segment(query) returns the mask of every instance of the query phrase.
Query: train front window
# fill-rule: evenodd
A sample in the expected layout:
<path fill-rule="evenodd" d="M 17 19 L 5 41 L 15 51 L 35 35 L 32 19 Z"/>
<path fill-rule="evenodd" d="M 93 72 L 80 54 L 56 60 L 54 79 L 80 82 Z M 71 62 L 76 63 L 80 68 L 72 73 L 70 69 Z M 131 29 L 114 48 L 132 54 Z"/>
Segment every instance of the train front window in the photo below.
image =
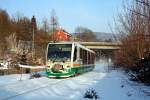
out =
<path fill-rule="evenodd" d="M 48 60 L 55 62 L 56 61 L 62 61 L 62 62 L 66 61 L 70 61 L 71 59 L 71 54 L 72 44 L 49 44 L 48 48 L 48 52 L 47 56 Z"/>

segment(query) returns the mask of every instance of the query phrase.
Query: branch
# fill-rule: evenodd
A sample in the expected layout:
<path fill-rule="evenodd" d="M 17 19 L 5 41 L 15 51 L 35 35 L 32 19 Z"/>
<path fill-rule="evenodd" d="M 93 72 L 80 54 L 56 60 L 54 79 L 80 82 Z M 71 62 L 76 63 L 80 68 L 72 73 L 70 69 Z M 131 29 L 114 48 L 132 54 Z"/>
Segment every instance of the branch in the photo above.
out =
<path fill-rule="evenodd" d="M 150 3 L 147 1 L 148 2 L 137 0 L 136 1 L 138 2 L 149 7 L 150 7 Z"/>
<path fill-rule="evenodd" d="M 137 15 L 139 15 L 149 19 L 150 17 L 141 13 L 138 12 L 130 9 L 127 9 L 130 11 L 136 14 Z"/>

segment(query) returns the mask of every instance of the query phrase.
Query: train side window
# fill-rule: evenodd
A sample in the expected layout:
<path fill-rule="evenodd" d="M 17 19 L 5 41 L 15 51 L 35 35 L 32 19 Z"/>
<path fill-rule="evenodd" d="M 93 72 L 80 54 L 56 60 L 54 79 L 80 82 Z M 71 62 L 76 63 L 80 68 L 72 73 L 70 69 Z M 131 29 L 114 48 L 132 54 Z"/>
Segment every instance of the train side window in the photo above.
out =
<path fill-rule="evenodd" d="M 73 60 L 74 62 L 77 58 L 77 47 L 75 47 L 74 52 Z"/>
<path fill-rule="evenodd" d="M 89 52 L 88 55 L 88 64 L 91 64 L 91 52 Z"/>
<path fill-rule="evenodd" d="M 86 64 L 88 64 L 88 51 L 86 51 Z"/>
<path fill-rule="evenodd" d="M 85 60 L 86 56 L 85 58 L 86 54 L 85 56 L 85 50 L 83 50 L 82 54 L 83 52 L 83 59 L 82 57 L 83 61 L 83 63 L 84 65 L 86 61 Z"/>
<path fill-rule="evenodd" d="M 83 59 L 83 51 L 81 47 L 80 50 L 80 59 Z"/>
<path fill-rule="evenodd" d="M 85 59 L 85 64 L 89 63 L 88 62 L 88 52 L 85 50 L 84 49 L 85 53 L 85 57 L 84 55 Z"/>
<path fill-rule="evenodd" d="M 94 63 L 95 59 L 95 54 L 92 54 L 92 65 Z"/>

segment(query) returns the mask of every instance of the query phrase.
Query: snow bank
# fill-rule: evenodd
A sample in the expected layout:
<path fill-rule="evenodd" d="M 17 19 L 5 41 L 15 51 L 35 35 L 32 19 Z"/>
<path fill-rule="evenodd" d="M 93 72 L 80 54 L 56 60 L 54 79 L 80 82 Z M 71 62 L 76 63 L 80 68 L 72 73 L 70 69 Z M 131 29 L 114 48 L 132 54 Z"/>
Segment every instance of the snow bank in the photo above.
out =
<path fill-rule="evenodd" d="M 0 100 L 85 100 L 85 98 L 83 98 L 84 94 L 88 89 L 93 88 L 98 94 L 100 98 L 98 99 L 103 100 L 150 100 L 150 96 L 147 95 L 139 90 L 139 86 L 141 89 L 142 87 L 137 85 L 135 89 L 134 86 L 128 83 L 130 82 L 122 72 L 113 70 L 114 71 L 108 71 L 108 67 L 107 69 L 108 64 L 104 61 L 100 61 L 100 62 L 96 64 L 96 68 L 92 71 L 76 77 L 64 79 L 50 79 L 46 77 L 44 77 L 33 79 L 29 79 L 29 75 L 25 74 L 23 74 L 22 79 L 22 81 L 18 81 L 20 80 L 20 75 L 15 75 L 1 76 L 0 79 Z M 145 87 L 143 87 L 147 89 L 149 88 Z"/>
<path fill-rule="evenodd" d="M 37 69 L 43 69 L 47 67 L 45 66 L 35 66 L 23 65 L 19 64 L 19 67 L 24 68 Z"/>

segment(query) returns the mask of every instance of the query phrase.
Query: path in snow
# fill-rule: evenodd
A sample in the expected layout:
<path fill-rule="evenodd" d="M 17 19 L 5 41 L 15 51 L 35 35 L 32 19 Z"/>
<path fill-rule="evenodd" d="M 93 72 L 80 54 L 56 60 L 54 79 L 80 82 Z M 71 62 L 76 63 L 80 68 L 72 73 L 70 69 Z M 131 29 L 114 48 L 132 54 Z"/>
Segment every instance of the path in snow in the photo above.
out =
<path fill-rule="evenodd" d="M 132 86 L 128 84 L 128 80 L 124 74 L 123 74 L 119 71 L 108 71 L 106 66 L 109 64 L 104 61 L 100 61 L 100 62 L 96 64 L 96 68 L 92 71 L 76 77 L 64 79 L 50 79 L 45 77 L 33 79 L 28 79 L 30 75 L 23 75 L 23 80 L 19 82 L 20 76 L 21 75 L 15 75 L 1 76 L 0 79 L 0 100 L 86 100 L 83 98 L 85 91 L 91 88 L 95 89 L 98 94 L 100 98 L 98 99 L 103 100 L 150 100 L 150 96 L 148 96 L 139 91 L 138 86 L 136 89 Z"/>

